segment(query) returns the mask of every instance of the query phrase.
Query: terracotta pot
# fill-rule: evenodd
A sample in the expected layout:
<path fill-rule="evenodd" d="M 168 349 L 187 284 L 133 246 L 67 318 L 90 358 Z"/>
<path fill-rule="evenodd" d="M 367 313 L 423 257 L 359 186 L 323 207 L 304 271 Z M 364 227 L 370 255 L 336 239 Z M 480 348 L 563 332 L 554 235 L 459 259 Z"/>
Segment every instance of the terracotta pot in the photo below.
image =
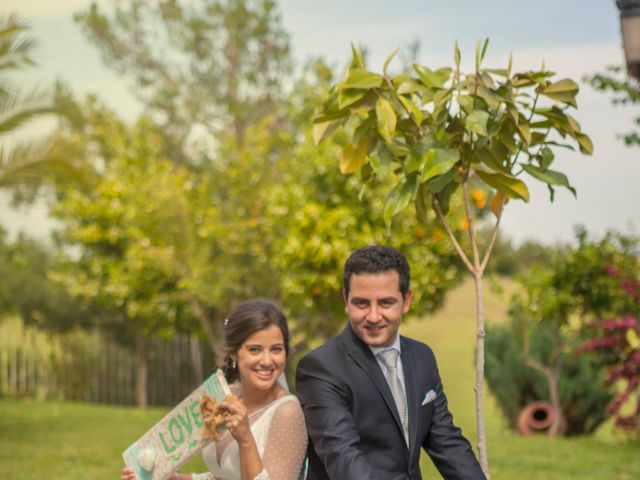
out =
<path fill-rule="evenodd" d="M 549 429 L 553 422 L 554 418 L 554 413 L 550 403 L 543 401 L 538 401 L 528 404 L 521 412 L 517 421 L 517 429 L 520 434 L 524 436 L 530 435 L 537 432 L 543 432 Z"/>

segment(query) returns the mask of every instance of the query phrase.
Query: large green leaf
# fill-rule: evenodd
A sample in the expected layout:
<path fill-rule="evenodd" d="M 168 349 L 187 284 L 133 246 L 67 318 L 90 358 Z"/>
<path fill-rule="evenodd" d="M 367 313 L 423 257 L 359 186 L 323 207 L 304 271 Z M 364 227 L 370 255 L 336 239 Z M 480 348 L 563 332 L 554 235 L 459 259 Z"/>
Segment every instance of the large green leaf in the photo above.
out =
<path fill-rule="evenodd" d="M 399 47 L 397 47 L 387 58 L 384 63 L 383 68 L 383 72 L 385 76 L 387 75 L 388 67 L 390 63 L 395 56 L 399 50 Z"/>
<path fill-rule="evenodd" d="M 508 198 L 519 198 L 529 202 L 529 192 L 526 184 L 513 176 L 501 173 L 492 173 L 476 170 L 476 174 L 481 180 L 501 193 Z"/>
<path fill-rule="evenodd" d="M 428 209 L 430 201 L 430 196 L 427 189 L 426 184 L 419 184 L 418 191 L 416 195 L 415 202 L 416 216 L 419 221 L 425 224 L 429 223 L 428 213 Z"/>
<path fill-rule="evenodd" d="M 332 135 L 341 123 L 342 122 L 336 121 L 324 121 L 326 122 L 315 123 L 312 132 L 315 145 L 317 145 L 325 139 Z"/>
<path fill-rule="evenodd" d="M 541 149 L 540 154 L 541 164 L 541 168 L 544 170 L 548 169 L 548 168 L 552 163 L 555 157 L 553 151 L 547 146 L 546 146 Z"/>
<path fill-rule="evenodd" d="M 379 75 L 360 68 L 350 69 L 347 77 L 340 85 L 340 89 L 367 89 L 379 87 L 383 81 L 383 77 Z"/>
<path fill-rule="evenodd" d="M 389 101 L 382 97 L 377 100 L 375 109 L 377 118 L 377 126 L 379 134 L 388 144 L 392 144 L 392 138 L 396 128 L 397 118 L 392 106 Z"/>
<path fill-rule="evenodd" d="M 418 64 L 414 64 L 413 67 L 421 81 L 424 85 L 430 88 L 443 88 L 448 79 L 450 78 L 452 70 L 448 67 L 443 68 L 433 71 L 427 67 Z"/>
<path fill-rule="evenodd" d="M 474 102 L 473 98 L 469 95 L 466 95 L 462 94 L 456 97 L 456 100 L 461 109 L 465 112 L 468 113 L 472 112 L 474 108 Z"/>
<path fill-rule="evenodd" d="M 364 137 L 360 143 L 355 145 L 347 145 L 343 150 L 343 154 L 340 163 L 340 169 L 341 173 L 346 174 L 355 172 L 364 162 L 368 152 L 368 146 L 369 144 L 368 137 Z"/>
<path fill-rule="evenodd" d="M 415 195 L 417 186 L 417 174 L 412 174 L 402 179 L 392 190 L 388 196 L 384 211 L 384 220 L 386 225 L 390 226 L 392 218 L 406 208 Z"/>
<path fill-rule="evenodd" d="M 344 109 L 349 106 L 361 100 L 365 97 L 369 90 L 361 89 L 348 88 L 343 88 L 339 90 L 338 97 L 338 105 L 340 110 Z"/>
<path fill-rule="evenodd" d="M 364 59 L 360 47 L 355 47 L 355 46 L 352 42 L 351 46 L 352 54 L 352 63 L 355 68 L 359 68 L 363 69 L 364 67 Z"/>
<path fill-rule="evenodd" d="M 562 102 L 572 106 L 577 107 L 575 98 L 579 89 L 577 84 L 573 80 L 567 79 L 563 79 L 548 85 L 538 87 L 537 91 L 542 94 L 554 100 Z"/>
<path fill-rule="evenodd" d="M 477 110 L 472 112 L 472 113 L 465 117 L 465 124 L 468 129 L 473 132 L 483 136 L 487 136 L 487 123 L 490 117 L 489 113 L 481 110 Z"/>
<path fill-rule="evenodd" d="M 379 142 L 375 149 L 369 156 L 372 167 L 378 177 L 383 178 L 390 172 L 392 167 L 393 157 L 391 152 L 386 144 L 382 142 Z"/>
<path fill-rule="evenodd" d="M 422 123 L 423 117 L 422 111 L 418 107 L 412 100 L 403 95 L 399 95 L 399 100 L 411 115 L 418 126 Z"/>
<path fill-rule="evenodd" d="M 355 144 L 360 144 L 364 137 L 369 135 L 370 133 L 375 127 L 376 120 L 374 114 L 369 114 L 360 124 L 355 130 L 352 137 L 352 142 Z"/>
<path fill-rule="evenodd" d="M 458 184 L 457 179 L 457 173 L 456 169 L 452 169 L 442 175 L 437 176 L 433 178 L 429 181 L 424 184 L 427 186 L 427 191 L 431 194 L 438 194 L 442 192 L 449 184 L 453 183 Z"/>
<path fill-rule="evenodd" d="M 520 116 L 520 120 L 516 125 L 517 132 L 525 146 L 529 146 L 532 140 L 532 136 L 529 125 L 528 121 L 522 116 Z"/>
<path fill-rule="evenodd" d="M 587 135 L 582 133 L 578 133 L 575 137 L 579 145 L 580 150 L 583 154 L 587 154 L 591 155 L 593 152 L 593 144 L 591 140 Z"/>
<path fill-rule="evenodd" d="M 574 197 L 577 196 L 575 188 L 571 186 L 566 175 L 560 172 L 541 168 L 533 165 L 526 164 L 521 166 L 525 171 L 533 177 L 549 185 L 557 185 L 565 187 L 573 193 Z"/>
<path fill-rule="evenodd" d="M 451 170 L 458 161 L 460 157 L 459 151 L 452 149 L 436 148 L 427 152 L 427 161 L 426 161 L 420 178 L 421 182 L 426 182 L 434 177 L 441 175 Z"/>

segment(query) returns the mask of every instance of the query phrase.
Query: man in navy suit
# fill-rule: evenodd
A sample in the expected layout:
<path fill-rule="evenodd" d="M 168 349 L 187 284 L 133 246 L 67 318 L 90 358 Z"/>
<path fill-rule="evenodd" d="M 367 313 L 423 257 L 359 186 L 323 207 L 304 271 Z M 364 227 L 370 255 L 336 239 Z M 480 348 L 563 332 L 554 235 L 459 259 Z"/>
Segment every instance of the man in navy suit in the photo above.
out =
<path fill-rule="evenodd" d="M 305 356 L 299 361 L 296 378 L 297 392 L 303 406 L 309 437 L 309 479 L 356 480 L 421 480 L 419 465 L 420 446 L 426 451 L 444 478 L 474 480 L 485 478 L 469 443 L 453 423 L 432 350 L 427 345 L 397 334 L 403 315 L 408 312 L 412 296 L 409 266 L 404 256 L 390 247 L 370 246 L 355 251 L 345 263 L 343 296 L 349 322 L 341 334 Z"/>

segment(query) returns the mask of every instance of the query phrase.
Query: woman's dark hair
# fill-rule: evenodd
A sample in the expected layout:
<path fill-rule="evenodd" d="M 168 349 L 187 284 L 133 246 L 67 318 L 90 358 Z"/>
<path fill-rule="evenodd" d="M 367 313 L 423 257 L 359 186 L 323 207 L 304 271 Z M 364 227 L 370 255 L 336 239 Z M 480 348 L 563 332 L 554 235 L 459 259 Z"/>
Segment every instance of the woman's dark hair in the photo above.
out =
<path fill-rule="evenodd" d="M 386 246 L 375 245 L 363 247 L 354 251 L 345 263 L 343 274 L 343 286 L 345 294 L 348 297 L 350 286 L 351 275 L 368 274 L 377 274 L 393 270 L 397 272 L 399 276 L 399 290 L 404 298 L 406 296 L 410 286 L 410 268 L 405 256 L 393 248 Z"/>
<path fill-rule="evenodd" d="M 269 300 L 252 300 L 244 302 L 237 306 L 225 320 L 224 336 L 225 344 L 225 357 L 222 369 L 226 378 L 229 383 L 236 381 L 239 377 L 237 365 L 235 367 L 231 355 L 236 353 L 240 347 L 250 336 L 259 331 L 274 325 L 278 327 L 282 333 L 286 355 L 289 356 L 289 331 L 286 316 L 275 303 Z"/>

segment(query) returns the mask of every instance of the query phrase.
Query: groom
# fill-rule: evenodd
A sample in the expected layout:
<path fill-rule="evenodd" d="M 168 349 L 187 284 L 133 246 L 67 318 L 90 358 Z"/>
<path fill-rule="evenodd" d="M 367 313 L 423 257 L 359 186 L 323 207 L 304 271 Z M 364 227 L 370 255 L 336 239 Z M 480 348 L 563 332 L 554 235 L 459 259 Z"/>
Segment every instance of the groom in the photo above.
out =
<path fill-rule="evenodd" d="M 309 437 L 309 480 L 380 480 L 421 479 L 419 464 L 420 447 L 424 448 L 445 479 L 486 479 L 469 444 L 454 424 L 442 386 L 433 352 L 427 345 L 397 334 L 402 318 L 409 309 L 411 298 L 409 266 L 404 256 L 390 247 L 370 246 L 355 251 L 345 263 L 343 297 L 349 322 L 341 334 L 305 356 L 299 361 L 296 378 L 297 392 L 303 406 Z"/>

